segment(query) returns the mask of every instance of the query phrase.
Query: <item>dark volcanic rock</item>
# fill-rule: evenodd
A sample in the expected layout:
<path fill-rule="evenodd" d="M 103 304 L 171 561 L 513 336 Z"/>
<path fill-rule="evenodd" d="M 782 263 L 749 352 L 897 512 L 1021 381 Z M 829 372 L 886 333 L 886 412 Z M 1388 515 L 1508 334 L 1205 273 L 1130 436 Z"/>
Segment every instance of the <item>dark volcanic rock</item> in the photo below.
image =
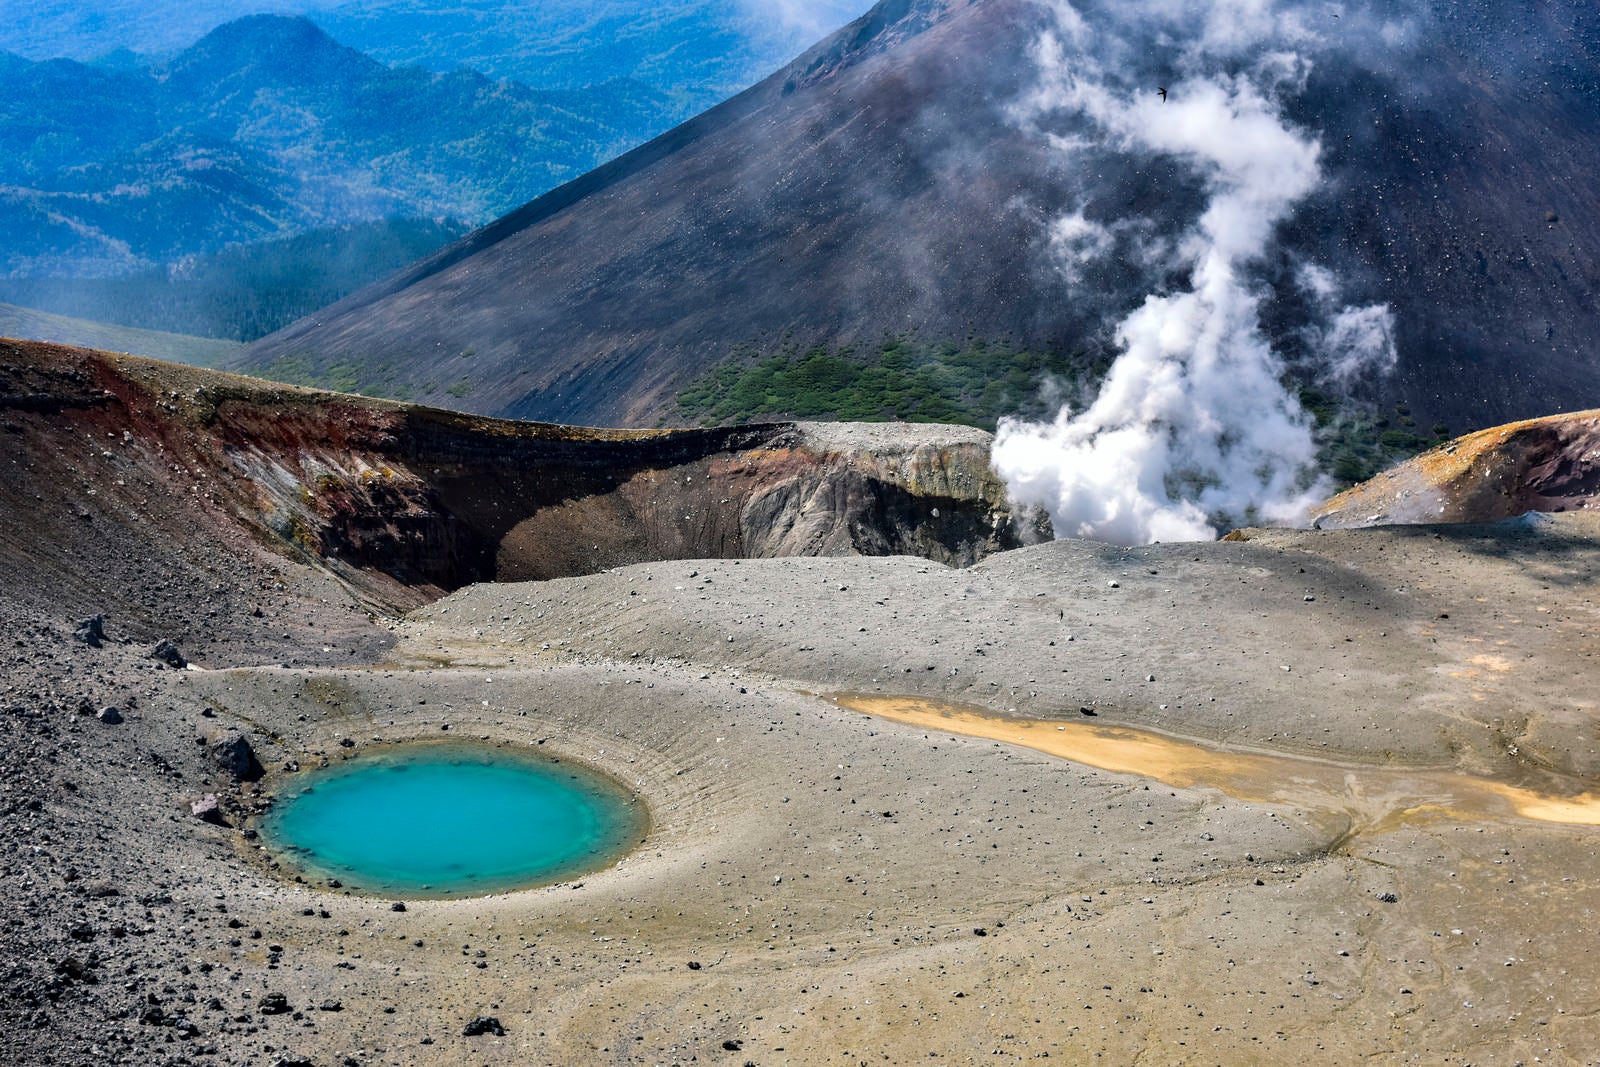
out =
<path fill-rule="evenodd" d="M 235 730 L 211 736 L 207 742 L 207 752 L 212 763 L 236 780 L 254 781 L 262 777 L 264 771 L 247 737 L 242 731 Z"/>
<path fill-rule="evenodd" d="M 55 969 L 56 974 L 67 980 L 89 984 L 98 983 L 98 979 L 91 969 L 91 964 L 84 961 L 75 956 L 68 956 L 57 963 Z"/>
<path fill-rule="evenodd" d="M 119 709 L 114 706 L 106 706 L 99 711 L 98 716 L 99 721 L 108 725 L 117 725 L 122 724 L 125 720 Z"/>
<path fill-rule="evenodd" d="M 286 995 L 281 992 L 271 992 L 262 995 L 258 1004 L 258 1011 L 263 1015 L 270 1015 L 285 1014 L 292 1010 Z"/>
<path fill-rule="evenodd" d="M 104 616 L 96 615 L 79 622 L 74 631 L 74 637 L 79 641 L 91 647 L 100 648 L 105 640 L 104 625 Z"/>
<path fill-rule="evenodd" d="M 187 667 L 187 661 L 173 642 L 167 639 L 162 639 L 151 653 L 151 657 L 160 661 L 176 669 L 181 669 Z"/>
<path fill-rule="evenodd" d="M 466 1023 L 462 1030 L 463 1036 L 478 1036 L 488 1034 L 496 1036 L 504 1036 L 505 1031 L 497 1016 L 478 1016 Z"/>

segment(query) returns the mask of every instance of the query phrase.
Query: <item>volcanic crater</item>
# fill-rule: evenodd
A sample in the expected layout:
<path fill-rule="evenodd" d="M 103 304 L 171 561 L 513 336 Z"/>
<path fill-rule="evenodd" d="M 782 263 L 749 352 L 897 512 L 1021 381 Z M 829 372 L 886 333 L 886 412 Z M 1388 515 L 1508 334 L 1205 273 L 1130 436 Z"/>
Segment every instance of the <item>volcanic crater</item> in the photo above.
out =
<path fill-rule="evenodd" d="M 1408 1062 L 1424 1051 L 1478 1061 L 1582 1062 L 1600 1039 L 1587 999 L 1600 967 L 1575 928 L 1600 905 L 1589 794 L 1600 771 L 1592 680 L 1600 525 L 1585 504 L 1539 519 L 1342 530 L 1243 530 L 1224 542 L 1127 548 L 1061 540 L 1008 505 L 977 430 L 787 424 L 711 431 L 599 431 L 497 422 L 61 347 L 0 344 L 1 621 L 12 638 L 0 675 L 6 947 L 0 979 L 0 1059 L 16 1063 L 961 1062 L 1049 1059 Z M 643 845 L 604 870 L 540 889 L 464 899 L 392 901 L 273 865 L 253 822 L 285 776 L 411 740 L 484 741 L 594 765 L 642 797 L 653 817 Z M 1055 741 L 1070 734 L 1085 743 L 1138 742 L 1128 763 Z"/>

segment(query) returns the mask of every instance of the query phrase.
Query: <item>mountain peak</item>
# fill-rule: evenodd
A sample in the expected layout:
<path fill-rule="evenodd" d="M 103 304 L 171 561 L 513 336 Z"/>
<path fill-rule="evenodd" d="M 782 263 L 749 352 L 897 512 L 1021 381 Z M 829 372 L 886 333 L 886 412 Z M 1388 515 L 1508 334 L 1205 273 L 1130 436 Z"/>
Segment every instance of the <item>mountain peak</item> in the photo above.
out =
<path fill-rule="evenodd" d="M 242 17 L 222 24 L 197 41 L 193 49 L 235 49 L 242 46 L 285 45 L 300 47 L 315 46 L 323 42 L 336 46 L 336 42 L 306 17 L 299 15 L 256 14 Z"/>
<path fill-rule="evenodd" d="M 383 65 L 363 54 L 340 44 L 306 18 L 300 16 L 252 15 L 221 25 L 174 59 L 167 71 L 168 81 L 180 84 L 264 79 L 283 84 L 310 86 L 337 84 L 369 74 Z"/>
<path fill-rule="evenodd" d="M 95 58 L 89 65 L 99 69 L 117 72 L 130 72 L 143 70 L 151 65 L 148 58 L 126 47 L 118 47 Z"/>
<path fill-rule="evenodd" d="M 555 421 L 645 425 L 681 417 L 677 398 L 711 374 L 817 346 L 870 358 L 884 345 L 911 334 L 934 346 L 994 341 L 1061 356 L 1086 383 L 1119 342 L 1119 322 L 1194 276 L 1191 236 L 1209 225 L 1209 203 L 1232 188 L 1224 134 L 1265 115 L 1278 144 L 1309 158 L 1300 190 L 1266 215 L 1260 206 L 1238 233 L 1271 236 L 1241 268 L 1261 289 L 1234 293 L 1296 370 L 1393 412 L 1374 416 L 1375 440 L 1410 446 L 1453 428 L 1505 421 L 1600 397 L 1600 372 L 1588 351 L 1600 325 L 1591 290 L 1600 231 L 1589 175 L 1600 132 L 1583 72 L 1587 37 L 1559 28 L 1593 3 L 1553 2 L 1539 49 L 1524 48 L 1517 19 L 1481 19 L 1478 5 L 1445 5 L 1411 39 L 1357 38 L 1330 25 L 1311 36 L 1275 22 L 1248 41 L 1274 79 L 1280 39 L 1296 42 L 1297 78 L 1238 90 L 1244 44 L 1218 45 L 1184 4 L 1147 19 L 1110 0 L 1082 4 L 1082 25 L 1057 26 L 1051 7 L 1026 0 L 886 0 L 758 86 L 501 218 L 426 261 L 253 345 L 238 364 L 259 372 L 288 357 L 325 367 L 378 352 L 408 387 L 470 378 L 472 410 Z M 1162 111 L 1151 64 L 1191 62 L 1204 71 Z M 1393 372 L 1346 378 L 1348 355 L 1394 356 Z M 1204 109 L 1207 127 L 1192 125 L 1189 108 Z"/>

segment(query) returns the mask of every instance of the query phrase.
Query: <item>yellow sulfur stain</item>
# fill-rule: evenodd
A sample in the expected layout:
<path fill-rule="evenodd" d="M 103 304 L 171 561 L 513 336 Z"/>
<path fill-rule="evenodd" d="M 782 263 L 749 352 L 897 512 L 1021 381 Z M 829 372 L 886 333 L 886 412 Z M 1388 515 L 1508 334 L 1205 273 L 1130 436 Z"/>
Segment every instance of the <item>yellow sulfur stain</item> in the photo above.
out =
<path fill-rule="evenodd" d="M 1218 749 L 1143 729 L 1080 722 L 1014 719 L 982 709 L 907 696 L 840 694 L 831 699 L 841 707 L 917 728 L 1014 744 L 1111 772 L 1140 775 L 1180 788 L 1212 788 L 1246 801 L 1291 803 L 1328 812 L 1347 814 L 1370 830 L 1408 818 L 1451 815 L 1490 818 L 1513 814 L 1534 821 L 1600 827 L 1600 796 L 1587 792 L 1569 796 L 1546 793 L 1442 769 L 1358 766 L 1285 755 Z"/>

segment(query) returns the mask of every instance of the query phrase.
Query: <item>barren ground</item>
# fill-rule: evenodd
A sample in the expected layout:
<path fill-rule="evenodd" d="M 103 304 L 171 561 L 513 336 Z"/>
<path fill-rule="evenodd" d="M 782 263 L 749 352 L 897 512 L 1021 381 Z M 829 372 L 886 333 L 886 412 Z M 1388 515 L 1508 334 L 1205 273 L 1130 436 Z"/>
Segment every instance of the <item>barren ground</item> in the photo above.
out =
<path fill-rule="evenodd" d="M 397 620 L 369 619 L 328 576 L 282 563 L 266 633 L 219 629 L 196 671 L 157 668 L 146 643 L 85 648 L 39 596 L 0 601 L 14 645 L 4 665 L 6 977 L 0 1059 L 11 1062 L 410 1064 L 1164 1062 L 1588 1063 L 1600 1042 L 1592 932 L 1600 902 L 1589 797 L 1595 779 L 1596 521 L 1589 515 L 1487 525 L 1251 534 L 1246 541 L 1127 550 L 1066 541 L 1005 553 L 962 571 L 907 557 L 653 562 L 574 579 L 470 587 Z M 219 727 L 243 727 L 268 771 L 265 795 L 290 765 L 354 757 L 379 744 L 443 733 L 545 750 L 604 769 L 639 791 L 655 825 L 641 850 L 580 882 L 477 900 L 392 902 L 291 880 L 241 831 L 196 821 L 186 805 L 203 792 L 236 793 L 195 738 Z M 284 632 L 303 642 L 335 619 L 341 639 L 304 650 L 329 665 L 284 667 Z M 82 700 L 121 706 L 127 721 L 31 710 Z M 476 1015 L 498 1016 L 505 1036 L 462 1036 Z M 265 994 L 284 993 L 292 1012 L 262 1015 Z"/>

